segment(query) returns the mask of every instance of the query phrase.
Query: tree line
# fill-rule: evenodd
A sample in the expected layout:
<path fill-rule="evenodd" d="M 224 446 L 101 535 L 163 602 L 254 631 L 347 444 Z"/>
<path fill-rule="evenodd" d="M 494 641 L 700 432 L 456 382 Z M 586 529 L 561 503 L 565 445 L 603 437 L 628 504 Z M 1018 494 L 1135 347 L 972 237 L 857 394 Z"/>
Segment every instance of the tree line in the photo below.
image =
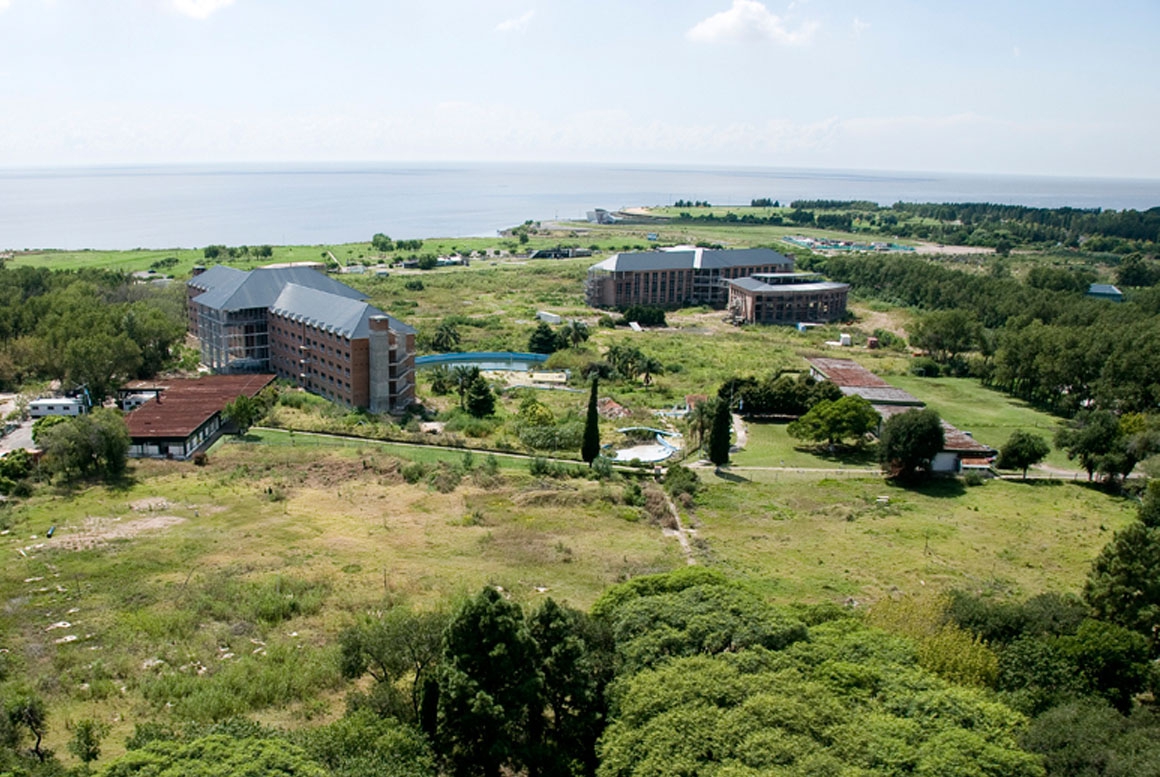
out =
<path fill-rule="evenodd" d="M 1117 414 L 1151 412 L 1160 400 L 1160 388 L 1154 380 L 1160 369 L 1160 295 L 1151 290 L 1139 292 L 1130 302 L 1117 305 L 1085 297 L 1073 291 L 1037 287 L 1014 279 L 971 274 L 931 264 L 920 259 L 840 256 L 826 259 L 825 270 L 832 278 L 850 283 L 857 293 L 928 311 L 916 329 L 912 344 L 925 349 L 957 373 L 975 375 L 986 384 L 1068 417 L 1083 409 L 1103 409 Z"/>

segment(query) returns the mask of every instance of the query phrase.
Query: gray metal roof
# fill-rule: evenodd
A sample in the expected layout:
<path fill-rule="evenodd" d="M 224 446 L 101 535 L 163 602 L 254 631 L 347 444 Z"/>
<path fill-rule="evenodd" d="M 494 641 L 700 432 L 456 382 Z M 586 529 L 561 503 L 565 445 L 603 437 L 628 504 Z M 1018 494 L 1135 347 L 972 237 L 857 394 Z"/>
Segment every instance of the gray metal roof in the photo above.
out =
<path fill-rule="evenodd" d="M 229 311 L 259 308 L 269 308 L 277 299 L 287 284 L 293 284 L 326 292 L 343 298 L 357 300 L 365 299 L 366 295 L 309 267 L 292 267 L 258 268 L 247 273 L 218 265 L 192 279 L 190 284 L 197 288 L 207 288 L 204 293 L 194 298 L 196 302 L 210 308 Z"/>
<path fill-rule="evenodd" d="M 746 278 L 730 279 L 728 282 L 750 292 L 772 294 L 801 293 L 850 289 L 848 284 L 830 281 L 781 284 L 770 285 L 750 277 Z"/>
<path fill-rule="evenodd" d="M 793 259 L 768 248 L 751 248 L 747 249 L 714 250 L 703 248 L 700 266 L 707 269 L 726 268 L 745 266 L 757 266 L 774 264 L 793 265 Z"/>
<path fill-rule="evenodd" d="M 793 266 L 793 259 L 767 248 L 733 249 L 719 250 L 696 248 L 688 249 L 622 253 L 616 254 L 593 266 L 593 268 L 613 272 L 630 272 L 697 269 L 721 269 L 725 268 L 776 265 Z"/>
<path fill-rule="evenodd" d="M 238 285 L 246 279 L 248 273 L 239 269 L 223 265 L 217 265 L 190 279 L 188 283 L 191 287 L 207 290 L 226 286 L 232 283 Z"/>
<path fill-rule="evenodd" d="M 1115 286 L 1110 284 L 1102 284 L 1094 283 L 1089 286 L 1088 294 L 1097 295 L 1118 296 L 1122 296 L 1122 292 Z"/>
<path fill-rule="evenodd" d="M 894 387 L 840 387 L 841 392 L 847 396 L 854 395 L 859 396 L 873 403 L 914 407 L 922 407 L 923 403 L 908 392 L 902 389 Z"/>
<path fill-rule="evenodd" d="M 742 278 L 729 280 L 731 284 L 748 291 L 760 291 L 768 287 L 766 284 L 751 277 L 746 277 Z"/>
<path fill-rule="evenodd" d="M 351 299 L 327 292 L 289 282 L 270 307 L 271 312 L 298 322 L 303 322 L 340 335 L 354 339 L 366 338 L 369 334 L 369 318 L 386 315 L 379 309 L 365 302 Z M 414 329 L 389 316 L 393 330 L 405 333 L 414 333 Z"/>

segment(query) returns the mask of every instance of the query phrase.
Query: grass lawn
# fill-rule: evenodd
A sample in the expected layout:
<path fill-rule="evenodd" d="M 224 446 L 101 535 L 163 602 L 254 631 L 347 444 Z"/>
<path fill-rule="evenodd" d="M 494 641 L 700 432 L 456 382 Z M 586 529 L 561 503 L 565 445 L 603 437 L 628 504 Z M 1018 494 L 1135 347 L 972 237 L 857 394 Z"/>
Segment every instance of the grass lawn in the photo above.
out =
<path fill-rule="evenodd" d="M 1051 445 L 1060 419 L 1036 409 L 1022 401 L 983 386 L 978 380 L 970 378 L 925 378 L 909 375 L 883 374 L 883 378 L 893 385 L 904 389 L 925 402 L 945 419 L 960 429 L 971 432 L 976 439 L 997 449 L 1003 445 L 1014 431 L 1021 429 L 1043 436 Z M 1055 467 L 1079 471 L 1076 462 L 1068 460 L 1064 452 L 1053 448 L 1045 462 Z"/>
<path fill-rule="evenodd" d="M 992 481 L 969 489 L 954 481 L 939 481 L 913 491 L 870 478 L 807 480 L 785 477 L 758 483 L 748 472 L 724 473 L 735 482 L 703 476 L 708 485 L 694 516 L 702 562 L 756 580 L 775 599 L 786 601 L 872 600 L 898 592 L 962 588 L 1023 597 L 1048 590 L 1078 592 L 1094 555 L 1135 515 L 1135 504 L 1078 483 Z M 889 496 L 889 504 L 878 504 L 878 496 Z"/>
<path fill-rule="evenodd" d="M 861 468 L 877 468 L 875 446 L 866 446 L 860 449 L 838 449 L 832 456 L 794 439 L 787 434 L 787 423 L 762 423 L 746 422 L 748 438 L 745 449 L 733 455 L 732 463 L 737 466 L 824 468 L 850 467 Z"/>

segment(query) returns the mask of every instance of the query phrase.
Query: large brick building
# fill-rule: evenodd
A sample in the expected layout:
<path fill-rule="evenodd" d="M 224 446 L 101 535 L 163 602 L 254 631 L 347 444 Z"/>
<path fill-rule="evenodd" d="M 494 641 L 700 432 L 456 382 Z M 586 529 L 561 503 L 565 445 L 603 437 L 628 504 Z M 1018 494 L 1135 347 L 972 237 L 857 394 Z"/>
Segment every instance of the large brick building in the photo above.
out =
<path fill-rule="evenodd" d="M 383 413 L 402 409 L 414 400 L 415 330 L 366 302 L 364 294 L 309 267 L 295 266 L 267 267 L 246 272 L 223 266 L 196 273 L 187 286 L 189 331 L 199 339 L 203 364 L 220 373 L 270 372 L 337 403 Z"/>
<path fill-rule="evenodd" d="M 843 319 L 847 313 L 848 284 L 827 281 L 817 273 L 788 273 L 771 274 L 758 273 L 746 278 L 728 280 L 728 306 L 735 320 L 750 323 L 775 324 L 794 324 L 802 322 L 830 323 Z"/>
<path fill-rule="evenodd" d="M 637 304 L 670 307 L 696 305 L 725 306 L 728 298 L 727 281 L 760 273 L 784 273 L 793 271 L 793 259 L 767 248 L 720 250 L 698 248 L 677 248 L 646 252 L 620 253 L 590 267 L 586 285 L 586 301 L 592 307 L 622 308 Z"/>

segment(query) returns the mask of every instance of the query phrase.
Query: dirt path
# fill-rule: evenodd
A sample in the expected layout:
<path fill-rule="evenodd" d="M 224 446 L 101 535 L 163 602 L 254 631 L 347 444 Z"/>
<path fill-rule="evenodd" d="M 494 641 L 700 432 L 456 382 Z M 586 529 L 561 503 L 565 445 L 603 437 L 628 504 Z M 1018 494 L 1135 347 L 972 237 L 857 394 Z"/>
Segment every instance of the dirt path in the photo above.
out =
<path fill-rule="evenodd" d="M 675 528 L 662 530 L 665 536 L 675 536 L 685 556 L 688 565 L 696 565 L 696 560 L 694 556 L 689 538 L 689 534 L 692 530 L 684 528 L 680 518 L 679 511 L 667 492 L 663 492 L 666 503 L 675 523 Z"/>
<path fill-rule="evenodd" d="M 736 441 L 730 449 L 730 453 L 739 451 L 745 448 L 747 444 L 747 428 L 745 423 L 741 416 L 734 413 L 732 416 L 733 429 L 736 437 Z"/>

